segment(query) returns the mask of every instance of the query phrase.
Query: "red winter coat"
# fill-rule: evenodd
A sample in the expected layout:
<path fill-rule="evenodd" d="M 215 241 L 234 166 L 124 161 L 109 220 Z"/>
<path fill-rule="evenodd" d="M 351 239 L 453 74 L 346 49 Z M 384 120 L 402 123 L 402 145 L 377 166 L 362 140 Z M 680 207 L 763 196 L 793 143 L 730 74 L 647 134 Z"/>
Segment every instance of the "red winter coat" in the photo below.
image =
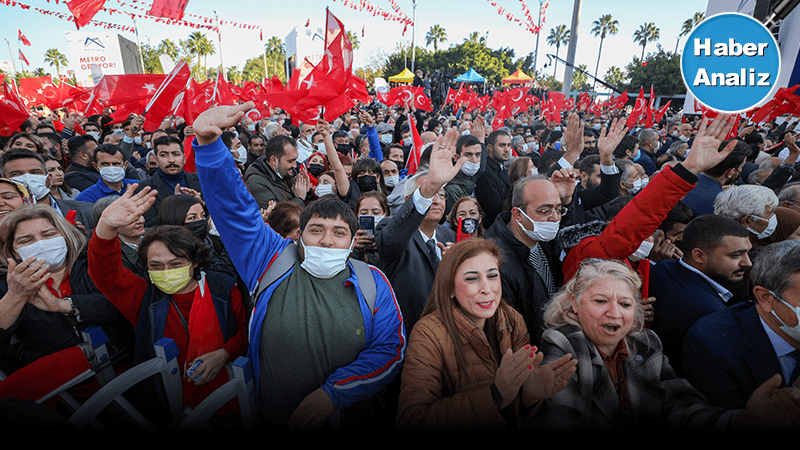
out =
<path fill-rule="evenodd" d="M 659 174 L 655 175 L 647 186 L 627 204 L 599 236 L 587 237 L 568 252 L 563 264 L 564 281 L 569 281 L 585 258 L 598 258 L 628 261 L 628 257 L 636 251 L 643 241 L 653 234 L 670 211 L 694 186 L 697 180 L 696 176 L 678 164 L 675 168 L 665 167 Z"/>

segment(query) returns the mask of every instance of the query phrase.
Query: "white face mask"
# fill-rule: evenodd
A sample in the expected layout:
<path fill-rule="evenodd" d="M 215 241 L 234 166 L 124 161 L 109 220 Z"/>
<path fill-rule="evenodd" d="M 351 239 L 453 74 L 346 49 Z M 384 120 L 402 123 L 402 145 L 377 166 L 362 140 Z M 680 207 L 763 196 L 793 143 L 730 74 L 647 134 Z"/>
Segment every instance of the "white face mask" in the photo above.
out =
<path fill-rule="evenodd" d="M 601 130 L 602 126 L 602 123 L 596 123 L 592 125 L 592 126 L 594 130 Z"/>
<path fill-rule="evenodd" d="M 757 235 L 758 239 L 765 239 L 773 234 L 777 227 L 777 215 L 773 214 L 771 218 L 768 220 L 768 224 L 764 231 L 760 232 L 761 233 L 757 232 L 750 227 L 746 227 L 748 231 L 752 233 Z M 758 216 L 752 216 L 763 221 L 764 219 Z"/>
<path fill-rule="evenodd" d="M 522 229 L 532 240 L 544 242 L 552 241 L 556 236 L 559 230 L 559 222 L 542 221 L 544 222 L 533 221 L 525 212 L 520 209 L 519 211 L 529 220 L 533 223 L 534 227 L 533 231 L 526 229 L 518 220 L 517 223 Z"/>
<path fill-rule="evenodd" d="M 629 258 L 632 261 L 638 261 L 647 258 L 653 247 L 654 243 L 647 241 L 643 241 L 639 247 Z"/>
<path fill-rule="evenodd" d="M 39 260 L 45 260 L 51 269 L 59 268 L 64 264 L 67 254 L 67 246 L 64 237 L 59 236 L 54 238 L 36 241 L 32 244 L 16 249 L 23 261 L 34 256 Z"/>
<path fill-rule="evenodd" d="M 384 178 L 384 181 L 387 187 L 393 187 L 397 185 L 399 181 L 399 175 L 392 175 Z"/>
<path fill-rule="evenodd" d="M 324 153 L 326 151 L 324 142 L 321 142 L 314 145 L 316 151 Z"/>
<path fill-rule="evenodd" d="M 687 142 L 691 139 L 690 138 L 684 135 L 679 135 L 678 137 L 681 141 L 686 142 Z"/>
<path fill-rule="evenodd" d="M 774 309 L 771 312 L 774 317 L 782 324 L 781 329 L 783 331 L 795 340 L 800 342 L 800 307 L 794 307 L 784 300 L 780 298 L 775 294 L 771 291 L 769 291 L 774 297 L 783 303 L 795 313 L 798 319 L 798 325 L 791 327 L 785 324 L 775 312 Z"/>
<path fill-rule="evenodd" d="M 116 183 L 122 181 L 124 177 L 125 173 L 125 169 L 121 167 L 113 166 L 107 166 L 99 169 L 100 174 L 103 179 L 104 180 L 109 183 Z"/>
<path fill-rule="evenodd" d="M 352 240 L 349 248 L 345 249 L 320 247 L 314 246 L 306 246 L 301 237 L 300 242 L 304 250 L 304 260 L 301 265 L 309 274 L 317 278 L 330 278 L 338 274 L 347 267 L 346 263 L 354 245 L 355 239 Z"/>
<path fill-rule="evenodd" d="M 249 132 L 254 132 L 256 128 L 256 125 L 254 124 L 250 124 L 246 127 Z"/>
<path fill-rule="evenodd" d="M 464 174 L 468 176 L 472 176 L 476 174 L 480 168 L 480 161 L 476 162 L 472 162 L 466 161 L 468 162 L 465 162 L 461 169 L 461 170 Z"/>
<path fill-rule="evenodd" d="M 385 215 L 374 215 L 372 216 L 374 219 L 374 226 L 377 226 L 379 222 L 385 218 Z"/>
<path fill-rule="evenodd" d="M 100 132 L 93 131 L 91 132 L 87 132 L 87 134 L 91 136 L 98 142 L 101 136 Z"/>
<path fill-rule="evenodd" d="M 134 144 L 141 146 L 142 142 L 142 138 L 139 136 L 137 136 L 133 138 L 134 140 Z"/>
<path fill-rule="evenodd" d="M 329 184 L 326 185 L 320 184 L 316 187 L 315 192 L 316 196 L 319 198 L 325 195 L 333 194 L 333 185 Z"/>
<path fill-rule="evenodd" d="M 21 182 L 28 186 L 32 194 L 37 201 L 42 199 L 48 195 L 50 191 L 46 184 L 48 175 L 24 174 L 12 178 L 13 180 Z"/>
<path fill-rule="evenodd" d="M 379 136 L 381 142 L 388 145 L 392 143 L 392 134 L 387 133 L 385 134 L 381 134 L 380 137 Z"/>
<path fill-rule="evenodd" d="M 638 179 L 633 182 L 632 181 L 633 187 L 634 188 L 626 188 L 627 192 L 632 195 L 636 194 L 637 193 L 642 190 L 643 186 L 643 184 L 642 179 Z"/>

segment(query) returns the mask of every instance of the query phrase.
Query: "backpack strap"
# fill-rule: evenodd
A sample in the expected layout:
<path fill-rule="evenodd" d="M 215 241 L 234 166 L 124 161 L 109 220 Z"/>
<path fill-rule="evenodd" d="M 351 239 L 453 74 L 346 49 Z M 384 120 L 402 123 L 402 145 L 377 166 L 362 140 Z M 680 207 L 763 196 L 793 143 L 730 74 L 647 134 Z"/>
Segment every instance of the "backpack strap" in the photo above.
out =
<path fill-rule="evenodd" d="M 377 294 L 377 288 L 369 265 L 362 261 L 350 258 L 349 260 L 354 270 L 359 283 L 360 289 L 372 315 L 374 316 L 374 312 Z"/>
<path fill-rule="evenodd" d="M 294 265 L 298 258 L 296 244 L 292 242 L 272 261 L 260 279 L 257 287 L 251 294 L 254 307 L 261 295 L 268 287 L 274 283 L 290 270 Z"/>
<path fill-rule="evenodd" d="M 291 242 L 276 258 L 269 266 L 260 279 L 258 285 L 251 296 L 255 305 L 258 301 L 261 295 L 269 287 L 289 271 L 295 264 L 298 258 L 296 244 Z M 364 298 L 369 308 L 370 313 L 374 316 L 374 312 L 377 294 L 377 287 L 371 272 L 369 265 L 359 260 L 349 259 L 355 273 Z"/>

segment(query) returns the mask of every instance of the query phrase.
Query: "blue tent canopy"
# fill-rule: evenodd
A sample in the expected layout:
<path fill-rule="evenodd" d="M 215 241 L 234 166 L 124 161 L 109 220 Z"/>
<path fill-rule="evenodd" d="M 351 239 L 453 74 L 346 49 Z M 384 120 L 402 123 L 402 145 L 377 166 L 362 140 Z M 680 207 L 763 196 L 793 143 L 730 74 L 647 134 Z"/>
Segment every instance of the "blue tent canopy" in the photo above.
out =
<path fill-rule="evenodd" d="M 454 80 L 456 82 L 481 83 L 485 83 L 486 79 L 480 75 L 471 68 L 467 72 L 461 75 Z"/>

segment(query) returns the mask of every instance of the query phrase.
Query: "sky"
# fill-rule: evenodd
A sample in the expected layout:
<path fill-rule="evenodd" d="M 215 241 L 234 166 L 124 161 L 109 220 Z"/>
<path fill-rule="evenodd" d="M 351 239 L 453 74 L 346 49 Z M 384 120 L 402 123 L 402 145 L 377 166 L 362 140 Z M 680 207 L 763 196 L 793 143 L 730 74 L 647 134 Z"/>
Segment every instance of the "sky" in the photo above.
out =
<path fill-rule="evenodd" d="M 402 36 L 403 24 L 387 21 L 368 12 L 351 9 L 340 1 L 326 0 L 261 1 L 245 0 L 223 3 L 232 7 L 220 8 L 222 2 L 209 0 L 190 0 L 185 12 L 213 18 L 215 8 L 221 19 L 262 26 L 264 42 L 273 35 L 282 39 L 296 26 L 303 26 L 308 19 L 323 23 L 326 6 L 351 30 L 359 36 L 361 47 L 354 54 L 354 68 L 362 67 L 372 54 L 393 52 L 398 41 L 412 41 L 413 27 Z M 706 10 L 706 1 L 688 0 L 621 2 L 584 0 L 581 8 L 575 64 L 586 64 L 592 72 L 596 64 L 600 39 L 591 35 L 592 22 L 609 13 L 619 22 L 618 33 L 605 39 L 598 73 L 601 78 L 610 66 L 625 67 L 634 56 L 640 56 L 642 48 L 633 42 L 632 35 L 643 24 L 653 21 L 660 30 L 660 40 L 647 45 L 647 52 L 656 51 L 656 43 L 673 52 L 682 23 L 696 12 Z M 483 36 L 488 36 L 487 45 L 492 48 L 509 47 L 515 50 L 518 59 L 536 50 L 536 35 L 499 15 L 488 0 L 418 0 L 416 11 L 416 44 L 425 47 L 425 34 L 436 23 L 445 29 L 448 39 L 440 48 L 462 42 L 471 33 L 477 31 Z M 31 64 L 31 70 L 41 66 L 48 73 L 56 74 L 55 68 L 43 62 L 46 49 L 57 48 L 73 62 L 67 46 L 65 31 L 75 30 L 74 23 L 38 12 L 0 4 L 0 14 L 3 18 L 0 35 L 11 43 L 11 53 L 5 42 L 0 42 L 0 60 L 8 60 L 17 54 L 17 27 L 32 43 L 31 47 L 19 46 Z M 257 30 L 245 30 L 223 25 L 221 53 L 217 44 L 216 32 L 205 31 L 217 48 L 217 54 L 208 58 L 208 66 L 217 65 L 221 54 L 225 67 L 236 65 L 241 69 L 246 60 L 259 54 L 264 49 Z M 570 27 L 575 1 L 552 0 L 546 11 L 540 39 L 538 68 L 547 62 L 546 53 L 556 54 L 556 48 L 547 45 L 546 38 L 552 28 L 560 24 Z M 197 30 L 187 27 L 163 24 L 141 18 L 138 23 L 140 41 L 154 46 L 167 37 L 176 42 Z M 43 0 L 21 0 L 22 4 L 68 14 L 67 5 Z M 524 20 L 520 0 L 494 0 L 514 16 Z M 99 12 L 94 19 L 129 26 L 134 25 L 128 17 Z M 404 13 L 412 18 L 412 0 L 395 0 Z M 115 0 L 106 0 L 106 8 L 134 11 Z M 389 0 L 371 0 L 372 4 L 392 13 Z M 537 0 L 526 0 L 535 18 L 539 4 Z M 89 25 L 81 30 L 107 33 L 111 31 Z M 564 78 L 563 65 L 559 63 L 556 76 L 560 80 Z M 567 47 L 563 45 L 557 54 L 566 60 Z M 122 36 L 136 42 L 134 33 L 120 32 Z M 548 66 L 547 72 L 552 74 L 553 66 Z M 680 40 L 681 50 L 686 38 Z"/>

